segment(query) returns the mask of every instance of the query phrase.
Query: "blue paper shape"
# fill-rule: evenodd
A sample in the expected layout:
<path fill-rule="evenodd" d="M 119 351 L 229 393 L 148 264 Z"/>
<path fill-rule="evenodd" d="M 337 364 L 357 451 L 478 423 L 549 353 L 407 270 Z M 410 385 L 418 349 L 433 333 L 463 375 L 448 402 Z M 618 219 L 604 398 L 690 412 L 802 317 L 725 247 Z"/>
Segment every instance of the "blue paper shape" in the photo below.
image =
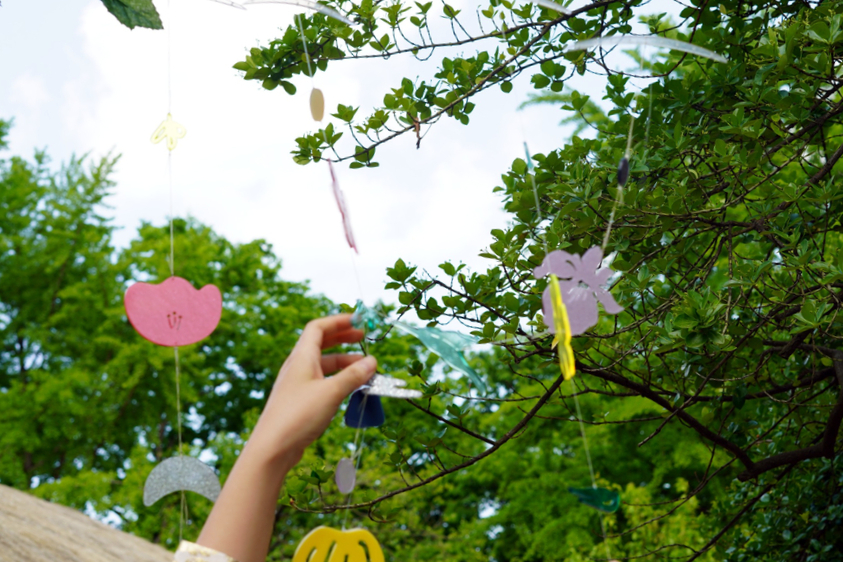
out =
<path fill-rule="evenodd" d="M 480 394 L 485 394 L 487 389 L 485 384 L 478 374 L 470 367 L 463 353 L 464 349 L 480 341 L 472 336 L 456 332 L 447 331 L 432 327 L 418 328 L 402 322 L 395 322 L 393 326 L 403 332 L 415 336 L 428 349 L 437 355 L 455 370 L 468 376 Z"/>
<path fill-rule="evenodd" d="M 346 426 L 354 428 L 359 428 L 380 427 L 385 421 L 385 415 L 381 401 L 379 396 L 373 395 L 366 395 L 360 390 L 356 390 L 351 396 L 344 417 Z"/>

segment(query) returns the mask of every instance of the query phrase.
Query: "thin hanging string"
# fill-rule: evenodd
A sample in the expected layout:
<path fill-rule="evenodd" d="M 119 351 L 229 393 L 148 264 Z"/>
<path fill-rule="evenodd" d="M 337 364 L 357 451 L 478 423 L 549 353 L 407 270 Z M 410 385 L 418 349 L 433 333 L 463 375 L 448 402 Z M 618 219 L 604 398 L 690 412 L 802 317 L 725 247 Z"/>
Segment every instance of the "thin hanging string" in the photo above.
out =
<path fill-rule="evenodd" d="M 174 228 L 173 224 L 174 202 L 172 174 L 172 149 L 168 150 L 168 175 L 169 197 L 169 224 L 170 250 L 169 263 L 171 276 L 175 276 L 174 253 Z M 168 92 L 167 96 L 168 115 L 172 115 L 172 58 L 171 54 L 172 50 L 172 22 L 173 20 L 170 0 L 167 0 L 167 13 L 168 17 L 167 26 L 167 86 Z"/>
<path fill-rule="evenodd" d="M 574 381 L 572 377 L 571 382 L 572 396 L 573 394 L 578 422 L 582 439 L 593 490 L 597 486 L 594 472 L 580 407 L 577 395 L 577 390 Z M 531 156 L 526 141 L 523 141 L 528 168 L 531 173 L 530 178 L 535 202 L 539 226 L 543 222 L 544 218 L 542 212 L 535 179 L 535 171 Z M 610 549 L 606 535 L 605 526 L 602 512 L 599 516 L 603 541 L 606 549 L 607 560 L 611 559 Z M 549 252 L 547 242 L 547 235 L 546 230 L 542 233 L 542 242 L 546 257 Z M 628 141 L 628 146 L 627 151 L 629 151 L 630 141 Z M 614 208 L 611 215 L 614 216 Z M 557 345 L 562 345 L 560 341 Z"/>
<path fill-rule="evenodd" d="M 364 428 L 362 426 L 362 422 L 369 395 L 365 393 L 362 402 L 361 400 L 360 412 L 354 439 L 352 459 L 355 463 L 355 479 L 362 457 L 362 450 L 364 446 Z M 300 14 L 296 14 L 295 19 L 302 40 L 303 52 L 311 83 L 311 88 L 315 89 L 314 75 Z M 363 290 L 357 266 L 355 253 L 352 248 L 351 255 L 352 267 L 357 285 L 361 302 L 364 302 Z M 350 510 L 346 509 L 343 517 L 342 526 L 342 530 L 345 530 Z M 362 342 L 364 355 L 368 355 L 368 346 L 365 336 Z M 323 139 L 327 147 L 331 148 L 323 126 L 322 131 Z M 346 505 L 350 504 L 351 498 L 353 493 L 353 489 L 346 497 Z"/>
<path fill-rule="evenodd" d="M 297 14 L 295 18 L 300 35 L 302 40 L 304 56 L 311 82 L 312 89 L 315 89 L 315 81 L 305 35 L 301 21 L 301 15 Z M 352 265 L 361 301 L 365 302 L 362 285 L 359 274 L 356 261 L 355 252 L 351 252 Z M 330 147 L 324 127 L 321 130 L 324 142 L 330 150 Z M 364 339 L 364 353 L 366 353 L 366 344 Z"/>
<path fill-rule="evenodd" d="M 173 218 L 174 210 L 174 199 L 172 173 L 172 151 L 168 151 L 168 173 L 169 195 L 169 203 L 170 207 L 169 214 L 169 238 L 170 246 L 169 265 L 171 278 L 175 276 L 174 253 L 174 222 Z"/>
<path fill-rule="evenodd" d="M 604 255 L 608 243 L 616 212 L 623 199 L 623 184 L 618 181 L 617 193 L 615 201 L 612 208 L 607 226 L 604 236 L 601 249 Z M 626 149 L 624 157 L 628 162 L 631 155 L 632 141 L 632 137 L 635 119 L 634 115 L 630 113 L 630 122 Z"/>
<path fill-rule="evenodd" d="M 172 150 L 168 150 L 168 176 L 169 198 L 169 241 L 170 245 L 169 266 L 171 278 L 175 276 L 174 227 L 174 196 L 172 166 Z M 172 28 L 173 18 L 170 0 L 167 0 L 167 7 L 167 95 L 168 115 L 172 115 Z M 178 347 L 173 347 L 174 353 L 177 421 L 178 443 L 178 457 L 183 456 L 183 436 L 181 414 L 180 379 L 180 364 Z M 179 543 L 183 538 L 184 523 L 187 518 L 187 504 L 184 490 L 180 490 L 179 520 Z"/>
<path fill-rule="evenodd" d="M 369 394 L 364 394 L 360 409 L 360 414 L 357 425 L 357 430 L 355 436 L 353 448 L 352 461 L 354 462 L 355 478 L 356 485 L 356 475 L 359 469 L 362 457 L 362 450 L 364 446 L 364 433 L 361 428 L 365 410 L 365 407 L 369 397 Z M 343 518 L 341 528 L 344 532 L 346 528 L 350 510 L 346 509 Z M 346 495 L 346 505 L 350 504 L 354 489 Z"/>

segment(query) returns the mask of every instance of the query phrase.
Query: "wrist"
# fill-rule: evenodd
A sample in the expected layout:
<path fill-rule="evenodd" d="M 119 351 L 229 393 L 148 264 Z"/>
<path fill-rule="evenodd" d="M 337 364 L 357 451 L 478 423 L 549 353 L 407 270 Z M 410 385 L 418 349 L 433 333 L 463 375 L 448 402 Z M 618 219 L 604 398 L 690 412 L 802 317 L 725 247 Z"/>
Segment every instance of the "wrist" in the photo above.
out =
<path fill-rule="evenodd" d="M 260 468 L 261 470 L 280 475 L 280 481 L 301 459 L 304 451 L 297 451 L 293 448 L 283 444 L 279 444 L 277 438 L 265 438 L 265 434 L 260 429 L 260 424 L 258 424 L 243 449 L 240 456 L 250 464 Z"/>

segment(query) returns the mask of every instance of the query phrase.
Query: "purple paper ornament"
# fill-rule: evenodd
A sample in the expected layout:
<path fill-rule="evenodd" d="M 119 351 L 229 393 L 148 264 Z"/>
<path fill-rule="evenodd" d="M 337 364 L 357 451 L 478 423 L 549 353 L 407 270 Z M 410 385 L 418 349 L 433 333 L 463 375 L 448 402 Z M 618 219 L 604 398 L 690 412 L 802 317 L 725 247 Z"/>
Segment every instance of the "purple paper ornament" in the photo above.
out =
<path fill-rule="evenodd" d="M 560 250 L 553 251 L 546 256 L 541 265 L 534 270 L 535 277 L 540 278 L 552 273 L 560 279 L 559 285 L 563 301 L 566 307 L 571 331 L 571 335 L 579 335 L 598 323 L 599 316 L 597 302 L 601 303 L 608 314 L 617 314 L 624 310 L 609 292 L 601 287 L 614 272 L 608 267 L 601 267 L 603 256 L 602 250 L 598 245 L 586 251 L 582 256 L 570 254 Z M 543 294 L 543 312 L 549 332 L 555 333 L 552 318 L 552 307 L 550 289 L 546 288 Z"/>

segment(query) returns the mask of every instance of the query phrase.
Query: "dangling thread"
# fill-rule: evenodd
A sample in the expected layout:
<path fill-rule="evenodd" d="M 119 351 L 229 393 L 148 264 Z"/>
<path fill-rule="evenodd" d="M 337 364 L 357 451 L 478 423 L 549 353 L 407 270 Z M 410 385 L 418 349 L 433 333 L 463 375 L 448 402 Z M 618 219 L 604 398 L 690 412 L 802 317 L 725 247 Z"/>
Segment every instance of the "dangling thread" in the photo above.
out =
<path fill-rule="evenodd" d="M 364 444 L 364 432 L 365 428 L 361 427 L 366 405 L 369 394 L 364 394 L 360 409 L 360 415 L 355 433 L 353 448 L 354 452 L 352 457 L 355 462 L 355 473 L 359 470 Z M 306 40 L 300 14 L 296 14 L 296 21 L 302 41 L 303 47 L 303 52 L 306 64 L 311 81 L 311 88 L 315 91 L 315 82 Z M 363 301 L 363 291 L 354 253 L 351 252 L 352 266 L 357 284 L 361 302 Z M 343 517 L 342 526 L 342 530 L 346 529 L 347 522 L 350 510 L 346 509 Z M 368 348 L 365 335 L 362 342 L 362 347 L 364 355 L 368 355 Z M 326 146 L 330 147 L 324 128 L 322 128 L 322 133 Z M 354 489 L 346 497 L 346 505 L 350 504 L 351 499 Z"/>
<path fill-rule="evenodd" d="M 604 255 L 606 247 L 608 243 L 616 212 L 623 199 L 623 188 L 628 178 L 629 170 L 629 159 L 631 155 L 632 140 L 632 136 L 635 119 L 634 115 L 630 113 L 630 123 L 626 149 L 625 154 L 618 169 L 618 181 L 617 194 L 612 208 L 601 248 Z"/>
<path fill-rule="evenodd" d="M 597 485 L 590 454 L 576 388 L 574 377 L 570 376 L 571 390 L 574 400 L 577 417 L 592 485 L 592 488 L 597 488 Z M 531 181 L 539 224 L 543 221 L 540 202 L 537 191 L 534 168 L 529 150 L 525 140 L 524 145 L 528 168 L 532 172 Z M 612 559 L 604 525 L 603 515 L 599 514 L 602 536 L 606 550 L 607 560 Z M 569 344 L 561 334 L 557 334 L 558 340 L 557 344 L 560 348 L 560 364 L 562 361 L 561 346 L 567 345 L 573 362 L 573 352 Z M 546 231 L 541 234 L 545 255 L 549 254 Z M 631 136 L 632 126 L 630 126 L 630 137 L 627 144 L 627 155 L 631 149 Z M 611 229 L 611 221 L 614 215 L 614 208 L 608 225 Z M 603 243 L 608 239 L 608 230 Z M 563 369 L 563 377 L 568 378 Z M 619 203 L 616 199 L 615 206 Z M 556 282 L 552 278 L 551 283 Z"/>
<path fill-rule="evenodd" d="M 168 150 L 168 178 L 170 211 L 169 216 L 169 233 L 170 251 L 169 262 L 171 278 L 175 276 L 174 231 L 174 195 L 172 171 L 172 150 Z M 173 20 L 171 4 L 168 0 L 167 5 L 168 22 L 167 29 L 167 78 L 168 100 L 168 114 L 172 114 L 172 24 Z M 180 365 L 178 347 L 173 347 L 174 353 L 176 393 L 177 426 L 178 438 L 178 455 L 183 457 L 183 441 L 181 417 L 180 378 Z M 184 523 L 187 517 L 187 507 L 185 491 L 181 489 L 180 494 L 179 523 L 179 543 L 182 539 Z"/>

